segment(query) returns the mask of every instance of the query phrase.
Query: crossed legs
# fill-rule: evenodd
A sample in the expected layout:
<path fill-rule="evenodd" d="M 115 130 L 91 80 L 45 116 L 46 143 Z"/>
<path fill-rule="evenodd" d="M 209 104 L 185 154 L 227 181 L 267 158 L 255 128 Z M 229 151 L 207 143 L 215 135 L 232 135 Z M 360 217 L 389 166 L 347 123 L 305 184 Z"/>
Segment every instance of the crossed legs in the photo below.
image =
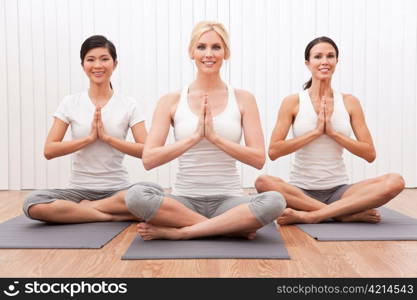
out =
<path fill-rule="evenodd" d="M 125 204 L 124 198 L 126 191 L 124 190 L 102 199 L 93 201 L 87 200 L 82 200 L 78 202 L 56 198 L 57 199 L 49 199 L 51 202 L 30 204 L 26 212 L 31 218 L 47 222 L 60 223 L 78 223 L 104 221 L 116 221 L 137 220 L 137 218 L 130 213 Z M 42 197 L 42 191 L 36 191 L 28 196 L 26 200 L 29 204 L 33 198 Z M 65 189 L 61 191 L 65 193 Z M 50 193 L 48 190 L 46 193 Z"/>
<path fill-rule="evenodd" d="M 298 188 L 289 184 L 278 178 L 267 175 L 260 176 L 256 181 L 255 186 L 258 192 L 274 190 L 282 193 L 286 199 L 288 207 L 277 221 L 281 225 L 297 223 L 318 223 L 327 219 L 332 218 L 344 222 L 365 222 L 376 223 L 380 221 L 380 214 L 374 209 L 385 204 L 399 194 L 404 188 L 405 184 L 403 179 L 399 174 L 392 173 L 359 182 L 350 186 L 342 196 L 340 200 L 334 202 L 328 205 L 306 195 Z"/>
<path fill-rule="evenodd" d="M 190 239 L 207 236 L 233 234 L 231 235 L 245 236 L 249 239 L 255 238 L 255 231 L 264 226 L 254 216 L 250 211 L 247 204 L 240 205 L 218 216 L 209 219 L 195 212 L 173 199 L 165 197 L 161 206 L 154 218 L 145 223 L 138 223 L 138 232 L 144 240 L 159 239 L 171 239 L 175 240 Z M 175 218 L 172 219 L 168 218 L 171 216 Z M 161 225 L 168 223 L 170 225 Z"/>
<path fill-rule="evenodd" d="M 280 194 L 275 192 L 268 194 L 267 199 L 259 199 L 260 202 L 264 201 L 266 206 L 272 207 L 269 211 L 275 214 L 269 221 L 261 221 L 255 216 L 248 203 L 242 203 L 225 211 L 211 218 L 208 218 L 194 211 L 192 204 L 186 202 L 182 203 L 170 197 L 166 197 L 161 189 L 157 189 L 145 186 L 136 186 L 128 190 L 126 197 L 126 203 L 130 211 L 136 216 L 146 221 L 138 224 L 138 232 L 144 240 L 159 239 L 171 239 L 176 240 L 218 235 L 234 235 L 243 236 L 249 239 L 253 239 L 257 230 L 280 215 L 285 207 L 285 202 Z"/>

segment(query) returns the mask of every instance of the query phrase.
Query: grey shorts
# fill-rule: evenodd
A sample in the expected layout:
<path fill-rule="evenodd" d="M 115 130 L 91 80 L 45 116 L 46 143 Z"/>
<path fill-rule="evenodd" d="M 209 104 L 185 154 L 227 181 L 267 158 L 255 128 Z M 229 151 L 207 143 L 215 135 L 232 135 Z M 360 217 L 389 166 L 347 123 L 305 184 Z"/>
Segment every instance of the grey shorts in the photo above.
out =
<path fill-rule="evenodd" d="M 329 204 L 334 202 L 340 200 L 343 195 L 347 189 L 352 185 L 348 184 L 344 184 L 331 188 L 332 189 L 318 190 L 308 190 L 301 188 L 300 189 L 308 196 L 326 204 Z"/>
<path fill-rule="evenodd" d="M 241 196 L 216 195 L 200 197 L 192 197 L 172 195 L 167 195 L 167 197 L 174 199 L 181 203 L 192 210 L 208 218 L 212 218 L 222 214 L 236 206 L 243 204 L 248 204 L 251 211 L 263 225 L 270 223 L 265 219 L 270 219 L 262 216 L 263 205 L 259 205 L 258 201 L 260 197 L 280 197 L 277 195 L 270 195 L 263 193 L 246 196 Z M 282 210 L 286 207 L 283 203 Z M 272 214 L 275 210 L 271 210 Z M 277 217 L 271 219 L 273 220 Z"/>
<path fill-rule="evenodd" d="M 131 187 L 127 192 L 125 197 L 126 205 L 131 213 L 141 219 L 148 221 L 154 217 L 163 201 L 164 197 L 172 198 L 181 203 L 188 208 L 208 218 L 217 216 L 241 204 L 248 204 L 249 208 L 259 222 L 264 225 L 271 222 L 281 215 L 286 205 L 285 199 L 280 193 L 273 191 L 247 196 L 230 196 L 224 195 L 212 196 L 192 197 L 172 195 L 165 195 L 163 189 L 158 185 L 154 183 L 143 183 Z"/>
<path fill-rule="evenodd" d="M 25 199 L 23 205 L 23 211 L 27 217 L 31 218 L 28 213 L 29 209 L 32 205 L 39 204 L 50 203 L 56 200 L 66 200 L 78 203 L 83 200 L 98 200 L 106 198 L 111 196 L 118 192 L 118 191 L 125 190 L 131 187 L 136 184 L 134 184 L 124 189 L 114 190 L 99 190 L 77 189 L 54 189 L 36 190 L 30 193 Z"/>

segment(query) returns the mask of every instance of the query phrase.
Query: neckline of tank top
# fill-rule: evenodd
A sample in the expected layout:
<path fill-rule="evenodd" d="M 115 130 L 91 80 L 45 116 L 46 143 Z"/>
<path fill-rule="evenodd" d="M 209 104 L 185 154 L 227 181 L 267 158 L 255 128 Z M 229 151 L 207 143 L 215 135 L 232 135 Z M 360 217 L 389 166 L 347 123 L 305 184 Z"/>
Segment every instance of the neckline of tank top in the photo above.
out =
<path fill-rule="evenodd" d="M 226 84 L 227 92 L 228 96 L 227 98 L 227 102 L 223 110 L 219 113 L 214 116 L 213 115 L 213 119 L 217 118 L 224 114 L 229 108 L 231 104 L 231 99 L 233 99 L 233 96 L 232 91 L 233 91 L 232 87 L 228 84 Z M 188 99 L 189 89 L 189 85 L 187 85 L 186 87 L 185 85 L 183 92 L 181 96 L 181 100 L 183 100 L 184 104 L 192 115 L 197 118 L 199 117 L 198 115 L 194 113 L 190 107 Z"/>
<path fill-rule="evenodd" d="M 305 94 L 309 103 L 309 106 L 314 114 L 317 116 L 318 116 L 318 114 L 315 109 L 309 93 L 308 90 L 309 89 L 307 89 L 303 91 Z M 333 95 L 333 100 L 334 106 L 336 103 L 336 99 L 339 99 L 339 94 L 336 90 L 332 89 Z"/>

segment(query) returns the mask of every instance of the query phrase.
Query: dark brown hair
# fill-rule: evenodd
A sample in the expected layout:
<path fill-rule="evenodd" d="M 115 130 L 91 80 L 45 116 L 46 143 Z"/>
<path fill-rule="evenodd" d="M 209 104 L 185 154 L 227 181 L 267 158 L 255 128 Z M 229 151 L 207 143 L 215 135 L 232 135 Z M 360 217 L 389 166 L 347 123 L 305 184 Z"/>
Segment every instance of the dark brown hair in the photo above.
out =
<path fill-rule="evenodd" d="M 80 52 L 81 64 L 83 65 L 86 54 L 91 50 L 95 48 L 106 48 L 109 52 L 114 62 L 118 61 L 117 60 L 117 54 L 116 49 L 113 43 L 105 37 L 101 35 L 93 35 L 86 39 L 83 43 L 81 47 Z M 110 83 L 110 88 L 113 89 L 111 82 Z"/>
<path fill-rule="evenodd" d="M 305 57 L 305 61 L 309 61 L 310 59 L 310 52 L 313 47 L 317 44 L 322 43 L 329 43 L 335 49 L 336 53 L 336 58 L 338 58 L 339 52 L 338 48 L 335 42 L 330 38 L 325 36 L 321 36 L 321 37 L 316 38 L 309 42 L 305 49 L 304 55 Z M 303 86 L 304 91 L 305 90 L 311 87 L 312 82 L 312 78 L 310 78 L 310 80 L 306 82 Z"/>

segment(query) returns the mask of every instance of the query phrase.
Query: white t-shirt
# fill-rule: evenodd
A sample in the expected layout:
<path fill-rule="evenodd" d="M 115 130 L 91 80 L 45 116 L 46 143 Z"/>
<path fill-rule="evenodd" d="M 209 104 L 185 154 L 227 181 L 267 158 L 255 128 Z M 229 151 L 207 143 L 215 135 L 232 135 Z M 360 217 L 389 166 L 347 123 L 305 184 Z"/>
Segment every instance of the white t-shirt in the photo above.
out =
<path fill-rule="evenodd" d="M 117 190 L 127 188 L 130 184 L 128 178 L 128 174 L 123 164 L 124 153 L 121 152 L 98 139 L 96 141 L 81 149 L 72 154 L 72 171 L 69 184 L 69 188 L 97 190 Z M 144 115 L 140 110 L 135 99 L 121 95 L 115 92 L 101 111 L 104 127 L 108 135 L 125 140 L 129 128 L 138 123 L 144 121 Z M 89 135 L 95 110 L 95 106 L 90 99 L 87 92 L 67 96 L 63 99 L 54 115 L 57 118 L 70 125 L 73 139 L 83 138 Z"/>

